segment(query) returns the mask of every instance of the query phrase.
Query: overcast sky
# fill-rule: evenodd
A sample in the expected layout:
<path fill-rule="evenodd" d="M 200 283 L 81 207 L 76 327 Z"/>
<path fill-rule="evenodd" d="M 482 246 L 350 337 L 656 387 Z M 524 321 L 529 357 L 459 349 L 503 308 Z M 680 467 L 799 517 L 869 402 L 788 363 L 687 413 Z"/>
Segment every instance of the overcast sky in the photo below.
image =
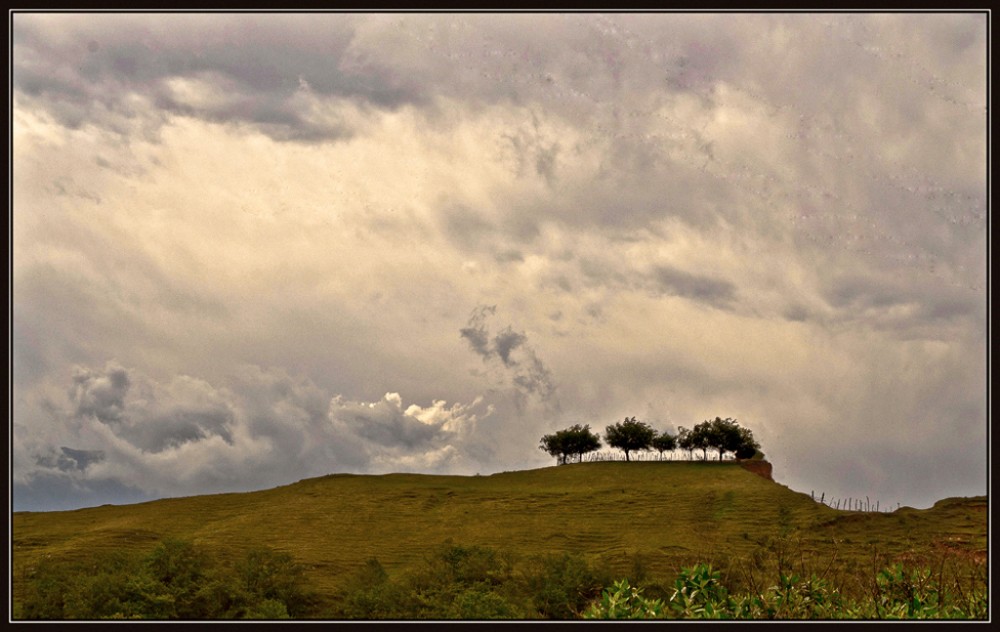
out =
<path fill-rule="evenodd" d="M 927 508 L 939 498 L 987 493 L 986 328 L 986 14 L 45 14 L 15 13 L 13 17 L 12 472 L 15 510 L 58 509 L 186 495 L 267 488 L 333 472 L 483 474 L 555 464 L 537 445 L 542 435 L 578 422 L 597 430 L 631 415 L 670 432 L 717 416 L 734 418 L 755 433 L 780 482 L 797 491 Z"/>

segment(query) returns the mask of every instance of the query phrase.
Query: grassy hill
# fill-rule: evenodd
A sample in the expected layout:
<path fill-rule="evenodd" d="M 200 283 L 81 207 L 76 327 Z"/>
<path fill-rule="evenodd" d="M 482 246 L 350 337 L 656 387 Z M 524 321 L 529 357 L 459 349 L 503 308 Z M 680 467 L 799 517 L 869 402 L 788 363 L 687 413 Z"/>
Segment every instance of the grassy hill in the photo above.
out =
<path fill-rule="evenodd" d="M 331 596 L 371 558 L 376 557 L 391 575 L 420 563 L 435 548 L 445 543 L 488 546 L 522 557 L 577 552 L 625 577 L 639 557 L 649 575 L 670 576 L 681 566 L 704 560 L 722 569 L 766 548 L 770 555 L 794 556 L 796 563 L 835 561 L 840 569 L 870 567 L 874 555 L 885 561 L 922 559 L 945 552 L 968 558 L 985 557 L 987 527 L 986 498 L 947 499 L 924 511 L 904 507 L 891 513 L 865 513 L 832 509 L 786 487 L 748 471 L 735 462 L 598 462 L 472 477 L 400 474 L 378 476 L 334 474 L 264 491 L 167 499 L 126 506 L 106 506 L 61 512 L 20 512 L 13 515 L 14 589 L 17 596 L 18 578 L 45 556 L 73 560 L 112 550 L 149 551 L 165 537 L 183 538 L 224 556 L 236 557 L 261 544 L 290 554 L 302 565 L 313 589 Z"/>

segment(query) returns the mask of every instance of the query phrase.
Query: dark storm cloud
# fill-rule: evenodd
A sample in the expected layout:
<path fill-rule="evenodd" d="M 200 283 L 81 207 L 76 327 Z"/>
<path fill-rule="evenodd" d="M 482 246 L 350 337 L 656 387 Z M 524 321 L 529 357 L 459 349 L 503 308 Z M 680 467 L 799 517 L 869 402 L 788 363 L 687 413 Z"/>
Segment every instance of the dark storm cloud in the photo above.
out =
<path fill-rule="evenodd" d="M 632 142 L 643 135 L 641 119 L 612 107 L 620 94 L 628 92 L 639 106 L 649 95 L 684 93 L 707 99 L 714 81 L 731 77 L 738 45 L 708 19 L 677 14 L 653 27 L 636 16 L 514 15 L 483 16 L 463 15 L 389 17 L 340 14 L 288 15 L 164 15 L 153 21 L 143 16 L 111 15 L 70 16 L 21 14 L 14 17 L 13 86 L 17 94 L 72 128 L 89 122 L 124 132 L 139 118 L 154 128 L 168 112 L 223 122 L 246 122 L 279 140 L 337 139 L 354 132 L 348 124 L 311 113 L 308 96 L 343 98 L 365 107 L 393 110 L 406 103 L 431 108 L 426 113 L 435 118 L 433 100 L 442 97 L 486 104 L 543 105 L 548 113 L 574 120 L 595 119 L 595 133 L 617 139 L 615 161 L 630 169 L 651 159 L 646 153 L 656 145 Z M 506 135 L 517 157 L 519 171 L 532 172 L 553 183 L 565 145 L 539 134 L 536 123 Z M 211 93 L 211 98 L 193 98 L 178 82 L 188 81 Z M 150 111 L 133 99 L 139 96 L 163 111 Z"/>
<path fill-rule="evenodd" d="M 77 450 L 63 446 L 61 451 L 66 460 L 71 461 L 76 469 L 85 470 L 91 463 L 103 461 L 105 457 L 104 452 L 99 450 Z M 62 462 L 59 469 L 63 468 Z"/>
<path fill-rule="evenodd" d="M 801 305 L 791 305 L 782 313 L 783 317 L 790 321 L 799 322 L 804 322 L 810 317 L 810 313 L 808 309 Z"/>
<path fill-rule="evenodd" d="M 736 298 L 735 285 L 725 280 L 694 274 L 675 268 L 661 265 L 656 268 L 653 274 L 653 279 L 659 290 L 666 294 L 679 296 L 719 307 L 725 307 Z"/>
<path fill-rule="evenodd" d="M 528 343 L 528 338 L 525 333 L 515 331 L 510 324 L 493 336 L 486 319 L 496 314 L 496 305 L 488 306 L 483 305 L 474 309 L 466 327 L 460 329 L 460 336 L 466 340 L 474 352 L 481 357 L 484 363 L 495 366 L 502 375 L 502 379 L 512 385 L 523 395 L 537 396 L 544 403 L 553 399 L 555 387 L 551 372 L 537 356 L 536 352 Z"/>
<path fill-rule="evenodd" d="M 233 422 L 233 414 L 224 401 L 198 391 L 202 389 L 201 385 L 178 382 L 179 387 L 167 395 L 166 402 L 163 393 L 158 395 L 152 385 L 146 383 L 135 397 L 127 398 L 132 382 L 126 369 L 114 363 L 109 363 L 102 372 L 79 367 L 75 372 L 70 397 L 75 406 L 75 417 L 93 416 L 101 422 L 112 426 L 116 434 L 144 452 L 155 453 L 215 434 L 228 443 L 233 442 L 229 429 Z"/>
<path fill-rule="evenodd" d="M 485 360 L 489 358 L 492 354 L 490 347 L 489 334 L 485 321 L 488 315 L 495 314 L 496 306 L 487 306 L 483 305 L 476 308 L 470 317 L 467 327 L 460 329 L 460 335 L 468 341 L 473 350 Z"/>
<path fill-rule="evenodd" d="M 514 366 L 518 363 L 511 358 L 511 352 L 526 342 L 528 338 L 522 333 L 513 331 L 512 327 L 509 326 L 494 337 L 493 345 L 496 352 L 506 367 Z"/>
<path fill-rule="evenodd" d="M 223 406 L 217 408 L 184 406 L 182 405 L 152 414 L 134 427 L 122 431 L 122 435 L 135 445 L 140 446 L 146 451 L 154 453 L 192 441 L 197 441 L 216 434 L 230 445 L 233 440 L 229 429 L 233 422 L 233 412 Z"/>
<path fill-rule="evenodd" d="M 166 112 L 222 122 L 247 122 L 280 140 L 306 140 L 337 139 L 353 131 L 338 122 L 315 119 L 297 96 L 305 90 L 321 97 L 340 97 L 378 108 L 391 109 L 418 98 L 418 90 L 403 77 L 350 52 L 356 20 L 349 15 L 288 16 L 166 15 L 153 22 L 138 16 L 114 15 L 91 15 L 86 19 L 63 16 L 21 14 L 14 17 L 13 85 L 16 92 L 70 128 L 90 123 L 120 131 L 131 128 L 130 120 L 138 117 L 156 126 Z M 186 100 L 184 92 L 175 90 L 177 79 L 198 82 L 196 87 L 211 90 L 211 98 Z M 164 112 L 134 109 L 132 97 L 141 96 Z M 61 36 L 50 37 L 49 28 Z"/>
<path fill-rule="evenodd" d="M 872 278 L 856 276 L 835 278 L 831 283 L 826 295 L 831 304 L 839 308 L 849 307 L 860 308 L 886 308 L 901 303 L 906 303 L 909 297 L 906 288 L 878 281 Z"/>
<path fill-rule="evenodd" d="M 334 398 L 330 407 L 332 420 L 334 424 L 370 444 L 372 449 L 399 448 L 409 451 L 426 448 L 432 445 L 440 447 L 446 444 L 452 433 L 443 428 L 443 422 L 433 423 L 425 423 L 414 417 L 402 409 L 400 399 L 389 394 L 383 401 L 371 404 L 360 402 L 348 402 L 341 398 Z"/>
<path fill-rule="evenodd" d="M 36 455 L 36 464 L 49 469 L 57 469 L 64 472 L 74 470 L 84 471 L 92 463 L 103 461 L 106 455 L 100 450 L 78 450 L 62 446 L 59 453 L 52 451 L 46 454 Z"/>
<path fill-rule="evenodd" d="M 891 278 L 876 273 L 869 276 L 857 275 L 844 275 L 832 276 L 823 288 L 823 295 L 828 304 L 837 310 L 840 318 L 851 319 L 865 318 L 873 325 L 896 329 L 902 336 L 910 329 L 920 330 L 935 327 L 965 323 L 980 327 L 985 324 L 985 303 L 982 296 L 963 287 L 946 285 L 939 282 L 917 285 L 900 278 Z"/>

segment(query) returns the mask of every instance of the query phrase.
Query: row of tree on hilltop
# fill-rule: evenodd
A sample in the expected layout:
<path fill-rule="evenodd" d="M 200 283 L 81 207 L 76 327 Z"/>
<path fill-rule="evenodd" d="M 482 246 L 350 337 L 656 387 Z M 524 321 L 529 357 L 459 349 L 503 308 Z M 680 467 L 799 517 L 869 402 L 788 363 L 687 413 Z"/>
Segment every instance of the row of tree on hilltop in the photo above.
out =
<path fill-rule="evenodd" d="M 634 416 L 606 427 L 605 440 L 609 446 L 624 450 L 626 461 L 630 461 L 630 453 L 645 450 L 656 450 L 661 454 L 680 448 L 692 454 L 696 450 L 702 450 L 704 459 L 708 459 L 708 449 L 717 451 L 720 462 L 726 453 L 733 453 L 737 459 L 750 458 L 757 454 L 760 446 L 749 429 L 741 426 L 735 419 L 717 417 L 713 420 L 706 420 L 689 429 L 680 427 L 676 436 L 666 431 L 658 432 L 645 422 L 637 421 Z M 574 462 L 580 462 L 585 454 L 598 450 L 601 446 L 601 438 L 591 431 L 589 425 L 576 424 L 568 428 L 542 437 L 539 447 L 557 459 L 559 465 Z"/>

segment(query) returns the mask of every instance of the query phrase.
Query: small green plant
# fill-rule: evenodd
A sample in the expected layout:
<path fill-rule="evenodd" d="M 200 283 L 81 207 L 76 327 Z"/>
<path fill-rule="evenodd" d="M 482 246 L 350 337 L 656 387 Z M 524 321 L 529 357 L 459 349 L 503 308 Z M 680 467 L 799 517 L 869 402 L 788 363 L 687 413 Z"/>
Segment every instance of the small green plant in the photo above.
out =
<path fill-rule="evenodd" d="M 647 599 L 641 593 L 641 589 L 630 585 L 627 579 L 614 582 L 612 588 L 602 591 L 601 600 L 593 605 L 582 615 L 586 619 L 659 619 L 666 618 L 666 605 L 659 599 Z"/>
<path fill-rule="evenodd" d="M 908 570 L 898 563 L 892 567 L 881 570 L 877 575 L 873 589 L 873 618 L 884 619 L 975 619 L 986 617 L 986 598 L 985 584 L 976 587 L 966 595 L 958 584 L 951 590 L 944 590 L 928 568 Z M 965 597 L 966 608 L 958 603 L 959 597 Z"/>
<path fill-rule="evenodd" d="M 838 590 L 814 574 L 804 581 L 797 575 L 780 573 L 778 584 L 770 587 L 761 594 L 746 594 L 732 599 L 732 605 L 735 617 L 742 619 L 772 619 L 799 620 L 836 618 L 843 606 L 843 601 Z"/>
<path fill-rule="evenodd" d="M 712 569 L 711 565 L 699 564 L 690 568 L 682 568 L 674 584 L 674 591 L 669 600 L 670 607 L 679 618 L 704 619 L 728 619 L 733 617 L 732 606 L 728 591 L 720 582 L 721 572 Z"/>
<path fill-rule="evenodd" d="M 871 599 L 847 599 L 828 581 L 813 574 L 807 579 L 780 571 L 777 583 L 760 592 L 732 593 L 722 584 L 720 572 L 705 563 L 681 570 L 674 582 L 674 591 L 665 607 L 662 601 L 645 598 L 639 589 L 629 585 L 627 580 L 616 581 L 584 615 L 587 619 L 633 619 L 666 618 L 668 614 L 680 619 L 802 620 L 939 619 L 986 619 L 988 612 L 986 582 L 972 577 L 973 584 L 964 589 L 957 583 L 947 591 L 940 587 L 929 569 L 924 568 L 907 571 L 899 564 L 876 573 Z"/>

